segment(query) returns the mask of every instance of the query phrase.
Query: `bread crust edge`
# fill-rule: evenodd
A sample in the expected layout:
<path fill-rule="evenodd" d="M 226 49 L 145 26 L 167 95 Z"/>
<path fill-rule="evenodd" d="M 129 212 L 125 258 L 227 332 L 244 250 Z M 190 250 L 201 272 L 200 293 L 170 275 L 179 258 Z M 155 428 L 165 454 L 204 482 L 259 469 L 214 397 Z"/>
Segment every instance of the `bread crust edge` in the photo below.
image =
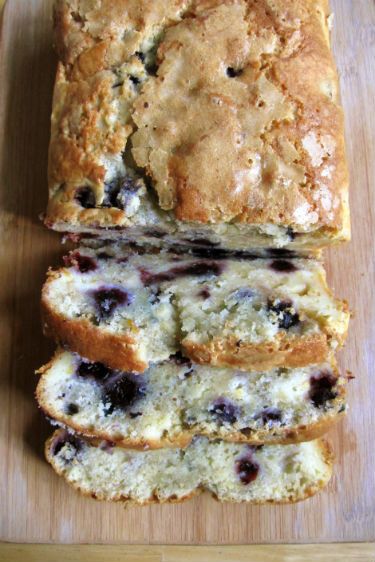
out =
<path fill-rule="evenodd" d="M 189 493 L 179 497 L 160 498 L 155 491 L 151 497 L 143 501 L 139 501 L 128 496 L 121 495 L 111 498 L 107 498 L 84 489 L 77 484 L 69 481 L 65 476 L 64 470 L 58 468 L 54 462 L 51 452 L 51 446 L 53 441 L 59 434 L 63 430 L 56 430 L 46 441 L 44 450 L 46 459 L 58 476 L 62 476 L 69 485 L 83 496 L 98 500 L 110 502 L 123 502 L 129 506 L 145 506 L 153 504 L 176 503 L 181 503 L 203 492 L 207 492 L 215 499 L 220 502 L 235 503 L 246 503 L 254 505 L 277 504 L 287 504 L 300 502 L 313 496 L 325 487 L 328 483 L 332 475 L 334 458 L 333 451 L 329 443 L 325 440 L 320 440 L 319 447 L 321 451 L 323 459 L 327 469 L 327 478 L 314 485 L 307 487 L 302 494 L 292 498 L 291 497 L 280 500 L 268 499 L 270 500 L 248 501 L 244 500 L 239 502 L 218 497 L 214 492 L 200 485 Z"/>

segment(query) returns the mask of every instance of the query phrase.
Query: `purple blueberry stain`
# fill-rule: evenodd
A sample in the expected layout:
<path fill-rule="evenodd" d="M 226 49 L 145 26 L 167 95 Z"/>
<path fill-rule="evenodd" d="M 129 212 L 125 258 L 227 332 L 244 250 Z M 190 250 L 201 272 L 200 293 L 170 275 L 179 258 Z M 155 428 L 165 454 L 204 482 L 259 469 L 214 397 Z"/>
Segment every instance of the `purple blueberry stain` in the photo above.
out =
<path fill-rule="evenodd" d="M 75 193 L 75 198 L 78 203 L 84 208 L 88 209 L 91 208 L 95 208 L 96 202 L 94 193 L 92 189 L 88 186 L 82 186 L 77 189 Z"/>
<path fill-rule="evenodd" d="M 240 430 L 240 431 L 242 434 L 248 437 L 252 436 L 251 435 L 254 431 L 255 430 L 249 427 L 245 427 Z"/>
<path fill-rule="evenodd" d="M 269 312 L 276 316 L 279 328 L 287 330 L 296 325 L 300 322 L 299 315 L 295 310 L 291 301 L 287 300 L 282 301 L 278 299 L 273 301 L 268 299 L 267 308 Z"/>
<path fill-rule="evenodd" d="M 111 415 L 115 409 L 125 410 L 129 407 L 134 405 L 134 403 L 145 395 L 146 391 L 146 386 L 143 378 L 138 375 L 133 375 L 129 373 L 117 373 L 104 384 L 102 396 L 102 400 L 105 406 L 105 415 Z"/>
<path fill-rule="evenodd" d="M 112 181 L 105 184 L 104 189 L 104 198 L 102 204 L 103 207 L 113 207 L 125 210 L 131 200 L 141 187 L 140 181 L 129 177 L 124 177 Z"/>
<path fill-rule="evenodd" d="M 97 317 L 99 321 L 109 319 L 115 310 L 120 306 L 129 306 L 134 300 L 134 295 L 117 287 L 103 286 L 97 289 L 90 291 L 90 296 L 93 298 L 97 312 Z"/>
<path fill-rule="evenodd" d="M 201 246 L 206 247 L 213 248 L 219 245 L 221 243 L 213 241 L 212 241 L 206 238 L 201 237 L 189 238 L 184 238 L 184 241 L 197 246 Z"/>
<path fill-rule="evenodd" d="M 336 398 L 338 394 L 334 389 L 337 383 L 337 379 L 331 372 L 327 371 L 323 371 L 316 375 L 315 375 L 310 378 L 310 389 L 308 395 L 315 407 L 320 408 L 324 407 L 330 401 Z"/>
<path fill-rule="evenodd" d="M 231 253 L 226 249 L 210 247 L 195 247 L 190 249 L 192 255 L 199 258 L 208 259 L 222 260 L 231 257 Z M 186 248 L 183 249 L 186 251 Z"/>
<path fill-rule="evenodd" d="M 218 260 L 231 259 L 238 259 L 252 261 L 258 259 L 259 257 L 256 252 L 250 252 L 242 250 L 233 251 L 222 248 L 211 248 L 199 247 L 190 249 L 192 254 L 198 257 L 205 258 L 210 258 Z"/>
<path fill-rule="evenodd" d="M 236 471 L 239 477 L 242 484 L 247 485 L 254 481 L 257 477 L 259 472 L 259 464 L 253 460 L 252 452 L 249 452 L 244 456 L 238 459 L 235 464 Z"/>
<path fill-rule="evenodd" d="M 248 287 L 242 287 L 233 292 L 230 296 L 232 298 L 236 300 L 237 301 L 249 300 L 253 299 L 256 294 L 256 291 Z"/>
<path fill-rule="evenodd" d="M 124 82 L 124 81 L 120 79 L 120 80 L 115 81 L 112 86 L 113 89 L 123 86 Z"/>
<path fill-rule="evenodd" d="M 271 258 L 276 258 L 280 259 L 283 258 L 287 260 L 292 259 L 296 257 L 296 253 L 294 251 L 284 248 L 270 248 L 268 249 L 267 250 L 267 255 Z"/>
<path fill-rule="evenodd" d="M 99 448 L 99 449 L 109 454 L 113 454 L 113 451 L 115 447 L 115 442 L 104 440 L 100 443 Z"/>
<path fill-rule="evenodd" d="M 77 414 L 79 411 L 79 406 L 74 403 L 68 403 L 65 408 L 65 413 L 70 416 Z"/>
<path fill-rule="evenodd" d="M 246 299 L 253 298 L 255 295 L 255 291 L 252 289 L 247 287 L 243 287 L 238 290 L 236 296 L 240 299 Z"/>
<path fill-rule="evenodd" d="M 190 378 L 194 371 L 194 368 L 190 359 L 182 355 L 180 351 L 179 351 L 174 354 L 175 355 L 170 356 L 169 361 L 173 362 L 177 365 L 182 367 L 186 369 L 185 370 L 183 374 L 184 378 Z"/>
<path fill-rule="evenodd" d="M 270 268 L 274 270 L 275 272 L 284 273 L 291 273 L 296 271 L 299 269 L 290 260 L 282 259 L 274 259 L 270 264 Z"/>
<path fill-rule="evenodd" d="M 198 292 L 198 296 L 204 300 L 206 300 L 210 298 L 211 294 L 208 288 L 209 287 L 204 287 Z"/>
<path fill-rule="evenodd" d="M 155 229 L 150 229 L 146 230 L 144 234 L 147 236 L 160 239 L 161 238 L 165 237 L 167 233 L 159 229 L 153 228 Z"/>
<path fill-rule="evenodd" d="M 228 423 L 232 424 L 236 422 L 238 418 L 239 414 L 239 410 L 237 406 L 232 402 L 228 399 L 224 397 L 218 397 L 212 404 L 208 409 L 209 413 L 215 417 L 219 421 L 223 423 Z"/>
<path fill-rule="evenodd" d="M 128 263 L 129 259 L 129 256 L 123 256 L 121 257 L 120 257 L 116 259 L 116 263 L 121 264 L 123 264 Z"/>
<path fill-rule="evenodd" d="M 145 55 L 144 53 L 140 51 L 136 51 L 135 54 L 141 61 L 142 62 L 144 63 L 145 61 Z"/>
<path fill-rule="evenodd" d="M 84 256 L 80 254 L 79 253 L 76 259 L 78 268 L 81 273 L 85 273 L 96 270 L 97 268 L 97 262 L 92 258 L 88 256 Z"/>
<path fill-rule="evenodd" d="M 83 441 L 74 435 L 69 433 L 68 431 L 64 431 L 59 434 L 54 440 L 52 444 L 52 448 L 51 451 L 54 456 L 57 456 L 66 444 L 70 444 L 72 448 L 74 448 L 76 453 L 82 449 L 83 445 Z"/>
<path fill-rule="evenodd" d="M 275 407 L 267 407 L 255 416 L 255 419 L 261 419 L 263 424 L 265 425 L 269 424 L 273 424 L 275 422 L 281 422 L 282 418 L 282 413 L 280 409 Z"/>
<path fill-rule="evenodd" d="M 81 273 L 86 273 L 97 270 L 97 264 L 96 260 L 89 256 L 82 255 L 80 252 L 76 251 L 65 257 L 63 257 L 65 265 L 69 267 L 73 266 Z"/>
<path fill-rule="evenodd" d="M 158 66 L 156 62 L 152 63 L 150 63 L 145 65 L 145 68 L 148 74 L 152 76 L 156 76 L 157 74 Z"/>
<path fill-rule="evenodd" d="M 107 261 L 107 260 L 111 259 L 112 256 L 104 251 L 102 251 L 97 254 L 97 258 L 101 260 Z"/>
<path fill-rule="evenodd" d="M 180 365 L 185 365 L 190 367 L 192 365 L 191 360 L 187 357 L 183 356 L 181 352 L 179 351 L 178 350 L 175 354 L 170 356 L 169 360 L 174 362 L 177 365 L 182 366 Z"/>
<path fill-rule="evenodd" d="M 233 67 L 227 67 L 226 72 L 227 76 L 230 78 L 234 78 L 239 76 L 243 73 L 243 69 L 237 69 Z"/>
<path fill-rule="evenodd" d="M 141 280 L 145 286 L 148 286 L 164 282 L 171 281 L 177 278 L 185 276 L 219 276 L 223 270 L 223 265 L 213 261 L 202 261 L 194 262 L 172 268 L 168 270 L 157 273 L 150 272 L 144 269 L 140 269 Z"/>
<path fill-rule="evenodd" d="M 82 360 L 78 366 L 75 374 L 79 377 L 92 379 L 98 382 L 102 382 L 109 378 L 114 372 L 102 363 L 98 362 L 91 362 Z"/>
<path fill-rule="evenodd" d="M 260 257 L 255 253 L 239 250 L 235 251 L 222 248 L 204 246 L 200 247 L 195 247 L 189 248 L 189 252 L 194 256 L 199 258 L 206 259 L 223 260 L 232 258 L 235 259 L 254 260 Z M 183 253 L 187 251 L 185 247 L 180 248 L 174 248 L 173 252 L 174 251 Z"/>
<path fill-rule="evenodd" d="M 102 387 L 102 400 L 105 405 L 105 415 L 109 415 L 117 408 L 125 409 L 129 406 L 133 405 L 135 401 L 142 397 L 146 391 L 146 385 L 142 376 L 120 371 L 113 371 L 100 362 L 90 362 L 82 360 L 78 366 L 76 372 L 76 376 L 94 381 Z M 129 413 L 130 417 L 136 417 L 143 414 L 139 412 L 134 413 Z"/>
<path fill-rule="evenodd" d="M 129 75 L 129 78 L 132 83 L 136 86 L 140 84 L 141 82 L 141 80 L 137 77 L 133 75 Z"/>
<path fill-rule="evenodd" d="M 158 288 L 155 289 L 157 290 L 152 290 L 151 288 L 150 298 L 149 296 L 150 302 L 150 304 L 155 305 L 153 304 L 157 304 L 160 302 L 160 298 L 162 294 L 162 291 Z"/>

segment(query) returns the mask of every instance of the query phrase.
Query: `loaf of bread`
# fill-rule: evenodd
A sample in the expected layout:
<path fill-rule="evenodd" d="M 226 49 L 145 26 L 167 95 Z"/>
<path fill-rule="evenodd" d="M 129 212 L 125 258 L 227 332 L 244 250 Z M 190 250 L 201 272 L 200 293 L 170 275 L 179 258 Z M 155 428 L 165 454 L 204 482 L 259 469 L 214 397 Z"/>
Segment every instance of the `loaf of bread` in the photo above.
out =
<path fill-rule="evenodd" d="M 145 243 L 182 244 L 229 249 L 285 248 L 309 252 L 349 237 L 348 176 L 345 156 L 342 111 L 338 99 L 338 82 L 329 42 L 330 17 L 327 0 L 170 0 L 100 0 L 56 0 L 54 22 L 59 63 L 54 94 L 49 159 L 49 201 L 45 224 L 58 231 Z"/>
<path fill-rule="evenodd" d="M 295 367 L 324 362 L 329 354 L 343 343 L 347 332 L 349 317 L 346 303 L 334 299 L 327 286 L 323 266 L 314 260 L 208 259 L 168 252 L 140 255 L 120 246 L 112 245 L 95 250 L 82 247 L 66 257 L 66 266 L 56 271 L 50 271 L 43 289 L 42 302 L 45 330 L 58 341 L 89 360 L 101 362 L 114 369 L 137 372 L 143 372 L 151 362 L 161 362 L 179 350 L 196 363 L 250 370 L 270 369 L 276 366 Z"/>
<path fill-rule="evenodd" d="M 253 445 L 298 442 L 317 438 L 338 420 L 346 409 L 346 379 L 339 376 L 334 362 L 295 369 L 279 368 L 264 372 L 247 373 L 196 365 L 178 356 L 149 368 L 142 376 L 110 370 L 100 363 L 92 363 L 66 351 L 58 350 L 52 361 L 40 370 L 41 376 L 36 393 L 39 404 L 46 415 L 57 423 L 87 437 L 110 441 L 121 446 L 139 448 L 184 447 L 197 435 L 205 435 L 212 439 L 219 438 L 227 441 L 246 442 Z"/>
<path fill-rule="evenodd" d="M 319 440 L 298 444 L 254 447 L 220 441 L 211 442 L 205 438 L 196 438 L 187 449 L 174 449 L 168 448 L 144 452 L 115 447 L 104 440 L 100 446 L 95 446 L 63 430 L 57 430 L 46 444 L 46 457 L 56 472 L 64 477 L 68 483 L 84 494 L 100 500 L 130 502 L 142 505 L 151 503 L 178 502 L 189 498 L 203 490 L 208 491 L 221 501 L 259 503 L 289 503 L 305 499 L 322 489 L 329 481 L 332 471 L 332 453 L 326 442 Z"/>

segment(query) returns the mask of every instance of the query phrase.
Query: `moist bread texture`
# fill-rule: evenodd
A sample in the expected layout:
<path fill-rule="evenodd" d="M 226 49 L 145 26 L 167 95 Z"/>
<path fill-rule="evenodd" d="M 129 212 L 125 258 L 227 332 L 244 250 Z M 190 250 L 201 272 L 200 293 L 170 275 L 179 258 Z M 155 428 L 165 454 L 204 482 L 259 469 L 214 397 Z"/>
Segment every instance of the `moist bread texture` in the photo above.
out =
<path fill-rule="evenodd" d="M 295 367 L 324 362 L 330 353 L 344 343 L 350 318 L 346 303 L 333 297 L 327 285 L 323 266 L 314 260 L 206 259 L 168 252 L 140 255 L 120 246 L 111 245 L 95 250 L 83 247 L 71 253 L 65 260 L 67 266 L 55 271 L 50 271 L 42 292 L 42 306 L 45 331 L 73 351 L 92 361 L 99 361 L 112 368 L 126 371 L 143 372 L 151 362 L 159 362 L 179 351 L 197 363 L 248 370 L 269 369 L 276 366 Z"/>
<path fill-rule="evenodd" d="M 330 353 L 344 343 L 350 318 L 346 303 L 333 297 L 327 285 L 323 266 L 315 260 L 205 259 L 168 252 L 140 255 L 120 246 L 112 245 L 95 250 L 83 247 L 71 253 L 65 260 L 67 265 L 56 271 L 50 271 L 42 292 L 42 307 L 45 332 L 89 360 L 102 362 L 112 368 L 126 371 L 143 372 L 151 362 L 160 362 L 178 351 L 197 363 L 251 370 L 269 369 L 276 366 L 295 367 L 324 362 Z"/>
<path fill-rule="evenodd" d="M 141 505 L 152 503 L 179 502 L 189 498 L 205 489 L 221 501 L 259 503 L 290 503 L 308 498 L 323 488 L 329 481 L 332 471 L 332 452 L 326 442 L 320 440 L 294 445 L 253 447 L 220 441 L 210 442 L 205 438 L 198 438 L 186 449 L 164 449 L 142 452 L 112 446 L 105 441 L 97 448 L 82 439 L 58 429 L 46 443 L 46 457 L 56 472 L 65 478 L 68 483 L 85 495 L 101 500 L 130 502 Z"/>
<path fill-rule="evenodd" d="M 205 435 L 212 439 L 258 444 L 292 443 L 316 439 L 341 418 L 346 409 L 346 379 L 339 376 L 334 362 L 295 369 L 280 368 L 263 372 L 245 373 L 233 370 L 194 365 L 188 360 L 178 357 L 150 367 L 143 375 L 138 376 L 111 370 L 101 364 L 88 362 L 74 354 L 59 349 L 51 362 L 40 370 L 41 376 L 36 393 L 39 404 L 45 414 L 56 423 L 87 437 L 110 441 L 120 446 L 138 448 L 184 447 L 197 435 Z"/>
<path fill-rule="evenodd" d="M 291 248 L 301 252 L 312 252 L 331 243 L 349 238 L 348 181 L 343 132 L 343 115 L 338 100 L 338 83 L 329 43 L 329 12 L 327 0 L 207 0 L 203 1 L 91 0 L 56 0 L 55 5 L 55 36 L 59 62 L 54 95 L 49 163 L 49 202 L 45 224 L 59 231 L 135 241 L 143 243 L 212 245 L 232 249 L 265 248 Z"/>

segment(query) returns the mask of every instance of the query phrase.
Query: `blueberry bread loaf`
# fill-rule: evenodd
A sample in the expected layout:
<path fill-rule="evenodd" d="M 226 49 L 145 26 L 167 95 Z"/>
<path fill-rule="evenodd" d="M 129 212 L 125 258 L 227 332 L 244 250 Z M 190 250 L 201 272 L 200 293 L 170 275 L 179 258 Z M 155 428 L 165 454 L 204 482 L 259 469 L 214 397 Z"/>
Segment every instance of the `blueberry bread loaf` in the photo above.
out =
<path fill-rule="evenodd" d="M 99 0 L 56 0 L 54 13 L 55 39 L 59 60 L 53 103 L 51 142 L 49 156 L 49 202 L 45 223 L 57 231 L 150 243 L 181 244 L 231 249 L 286 248 L 306 252 L 349 238 L 348 179 L 344 145 L 342 110 L 338 101 L 338 83 L 329 43 L 329 15 L 328 0 L 215 0 L 204 2 L 193 0 Z"/>
<path fill-rule="evenodd" d="M 141 255 L 113 244 L 98 250 L 81 247 L 66 258 L 66 266 L 56 271 L 50 271 L 42 293 L 42 303 L 45 331 L 58 341 L 89 360 L 101 362 L 112 368 L 126 371 L 143 372 L 151 362 L 159 362 L 179 351 L 197 363 L 233 367 L 245 370 L 269 369 L 276 366 L 295 367 L 324 362 L 331 351 L 342 344 L 346 335 L 349 317 L 346 303 L 334 299 L 327 286 L 323 266 L 314 260 L 206 259 L 165 252 Z"/>
<path fill-rule="evenodd" d="M 183 447 L 189 444 L 195 435 L 206 435 L 212 439 L 259 444 L 288 443 L 310 440 L 320 436 L 339 419 L 346 408 L 345 395 L 345 377 L 339 377 L 334 362 L 295 369 L 279 368 L 264 372 L 247 373 L 196 365 L 178 356 L 151 367 L 142 375 L 112 371 L 100 363 L 91 363 L 67 351 L 58 351 L 50 363 L 40 370 L 41 376 L 37 389 L 37 398 L 40 406 L 46 415 L 57 423 L 87 437 L 107 440 L 126 447 L 140 448 Z"/>
<path fill-rule="evenodd" d="M 205 438 L 196 438 L 187 449 L 165 449 L 143 452 L 116 447 L 104 440 L 98 447 L 64 430 L 57 430 L 46 443 L 46 457 L 56 472 L 77 490 L 96 499 L 111 501 L 124 501 L 142 505 L 152 503 L 177 502 L 190 498 L 205 489 L 221 501 L 259 503 L 289 503 L 306 499 L 321 490 L 329 481 L 332 471 L 332 451 L 325 441 L 317 440 L 299 444 L 254 447 L 220 441 L 211 442 Z"/>

